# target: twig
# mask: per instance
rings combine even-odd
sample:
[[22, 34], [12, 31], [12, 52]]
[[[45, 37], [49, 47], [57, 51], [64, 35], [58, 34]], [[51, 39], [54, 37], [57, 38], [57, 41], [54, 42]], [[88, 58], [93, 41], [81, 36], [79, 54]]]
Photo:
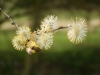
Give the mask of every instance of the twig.
[[0, 8], [0, 11], [7, 17], [9, 17], [7, 18], [11, 21], [12, 25], [14, 25], [18, 28], [19, 27], [18, 24], [17, 24], [12, 20], [11, 16], [7, 14]]
[[66, 29], [72, 27], [68, 25], [69, 26], [61, 26], [56, 29], [55, 29], [51, 32], [57, 31], [55, 30]]

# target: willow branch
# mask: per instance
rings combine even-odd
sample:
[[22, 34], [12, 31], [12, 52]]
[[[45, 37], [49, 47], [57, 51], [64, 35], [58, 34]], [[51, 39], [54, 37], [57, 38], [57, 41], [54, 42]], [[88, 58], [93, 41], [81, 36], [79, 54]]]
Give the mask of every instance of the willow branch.
[[72, 26], [67, 25], [69, 26], [61, 26], [56, 29], [55, 28], [52, 32], [62, 29], [67, 29], [71, 27]]
[[6, 14], [0, 7], [0, 11], [10, 20], [12, 25], [14, 25], [18, 28], [19, 27], [18, 24], [16, 24], [13, 20], [10, 15]]

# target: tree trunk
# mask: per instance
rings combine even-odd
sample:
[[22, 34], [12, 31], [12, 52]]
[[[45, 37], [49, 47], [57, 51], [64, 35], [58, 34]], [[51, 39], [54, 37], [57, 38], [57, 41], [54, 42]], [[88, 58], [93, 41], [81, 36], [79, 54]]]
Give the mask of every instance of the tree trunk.
[[[41, 13], [43, 2], [43, 0], [36, 0], [36, 2], [35, 9], [36, 7], [35, 12], [34, 24], [34, 28], [33, 26], [31, 27], [32, 29], [33, 30], [37, 28], [38, 26], [39, 28], [41, 14], [43, 13]], [[22, 75], [29, 75], [30, 73], [30, 71], [32, 67], [32, 60], [31, 62], [32, 58], [30, 54], [29, 56], [27, 53], [24, 63], [25, 61], [23, 72], [22, 70]]]

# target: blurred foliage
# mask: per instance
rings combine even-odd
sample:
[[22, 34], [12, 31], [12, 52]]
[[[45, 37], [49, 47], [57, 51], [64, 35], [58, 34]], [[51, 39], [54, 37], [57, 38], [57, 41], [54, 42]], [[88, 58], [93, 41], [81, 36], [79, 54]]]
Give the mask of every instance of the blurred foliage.
[[[100, 11], [100, 0], [94, 0], [96, 1], [92, 0], [76, 0], [78, 1], [74, 0], [27, 0], [29, 1], [25, 0], [27, 1], [23, 0], [5, 0], [7, 1], [3, 0], [0, 0], [0, 7], [3, 9], [9, 14], [13, 17], [19, 17], [24, 16], [26, 15], [31, 17], [31, 19], [34, 19], [34, 23], [33, 21], [32, 26], [33, 29], [37, 28], [40, 24], [40, 20], [43, 16], [43, 12], [44, 14], [46, 10], [47, 11], [54, 9], [63, 9], [72, 11], [73, 14], [73, 10], [77, 9], [78, 10], [84, 10], [88, 12], [87, 17], [88, 20], [88, 15], [89, 17], [91, 11], [96, 10], [96, 11]], [[4, 18], [0, 19], [0, 26], [5, 20], [6, 22], [7, 18], [2, 19]], [[15, 10], [19, 10], [17, 11], [16, 12], [14, 15], [13, 13]], [[21, 11], [24, 10], [24, 11], [23, 13], [19, 12]], [[34, 28], [33, 26], [34, 24]]]
[[[0, 31], [0, 75], [44, 75], [100, 75], [100, 46], [99, 48], [100, 43], [99, 41], [100, 37], [99, 32], [100, 34], [100, 23], [96, 26], [91, 27], [90, 23], [91, 15], [93, 15], [93, 11], [96, 11], [95, 15], [93, 16], [92, 17], [93, 20], [95, 17], [99, 17], [97, 18], [100, 19], [100, 0], [56, 0], [0, 0], [0, 6], [7, 14], [11, 15], [13, 19], [16, 23], [20, 23], [21, 21], [26, 24], [27, 24], [27, 21], [25, 20], [21, 20], [20, 18], [24, 17], [30, 17], [26, 19], [30, 22], [31, 25], [30, 25], [33, 30], [37, 28], [40, 24], [41, 21], [40, 20], [45, 16], [49, 14], [56, 14], [61, 17], [66, 21], [66, 19], [65, 17], [69, 18], [77, 15], [77, 16], [81, 16], [85, 18], [87, 22], [88, 28], [89, 28], [88, 35], [83, 43], [78, 45], [75, 45], [70, 42], [69, 41], [66, 36], [64, 32], [58, 32], [56, 35], [55, 33], [54, 42], [51, 48], [47, 51], [43, 51], [40, 53], [36, 53], [32, 55], [28, 55], [25, 50], [21, 51], [18, 51], [14, 49], [11, 43], [11, 40], [15, 34], [15, 30], [13, 31]], [[0, 26], [4, 25], [3, 23], [7, 22], [8, 20], [7, 16], [6, 18], [0, 11]], [[56, 10], [54, 11], [52, 13], [52, 10]], [[94, 29], [92, 31], [92, 28], [96, 28]], [[18, 19], [17, 20], [17, 21], [14, 20]], [[8, 22], [7, 25], [9, 25]]]
[[[32, 56], [32, 64], [31, 68], [29, 72], [29, 75], [68, 75], [66, 74], [71, 75], [99, 75], [100, 73], [100, 58], [99, 53], [100, 55], [100, 50], [93, 50], [93, 48], [90, 48], [92, 49], [88, 51], [90, 52], [85, 51], [89, 49], [86, 48], [84, 52], [83, 50], [85, 49], [83, 49], [74, 51], [66, 51], [61, 53], [57, 52], [48, 52], [48, 51], [40, 53], [34, 54]], [[24, 59], [27, 54], [26, 53], [11, 51], [5, 51], [7, 52], [2, 51], [2, 53], [0, 50], [0, 57], [3, 57], [1, 58], [0, 59], [0, 74], [7, 75], [21, 75], [22, 72], [24, 68]], [[74, 48], [73, 50], [75, 50]]]

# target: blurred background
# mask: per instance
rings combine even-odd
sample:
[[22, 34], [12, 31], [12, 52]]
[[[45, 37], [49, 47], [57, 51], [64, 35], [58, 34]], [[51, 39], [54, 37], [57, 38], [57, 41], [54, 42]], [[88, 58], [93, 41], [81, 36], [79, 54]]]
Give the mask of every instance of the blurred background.
[[11, 23], [7, 17], [2, 13], [0, 11], [0, 75], [100, 75], [100, 0], [0, 0], [0, 6], [7, 14], [11, 15], [14, 21], [21, 26], [26, 25], [30, 27], [33, 31], [37, 29], [39, 26], [44, 17], [48, 15], [54, 15], [58, 16], [59, 21], [59, 25], [67, 25], [68, 21], [69, 20], [74, 17], [80, 17], [85, 19], [88, 26], [88, 32], [86, 37], [82, 44], [74, 44], [72, 43], [68, 40], [66, 30], [61, 30], [56, 33], [54, 37], [54, 42], [50, 49], [48, 50], [44, 50], [41, 52], [30, 55], [27, 54], [25, 50], [21, 51], [18, 51], [13, 48], [12, 43], [12, 39], [15, 35], [15, 32], [17, 28], [13, 25], [11, 25]]

